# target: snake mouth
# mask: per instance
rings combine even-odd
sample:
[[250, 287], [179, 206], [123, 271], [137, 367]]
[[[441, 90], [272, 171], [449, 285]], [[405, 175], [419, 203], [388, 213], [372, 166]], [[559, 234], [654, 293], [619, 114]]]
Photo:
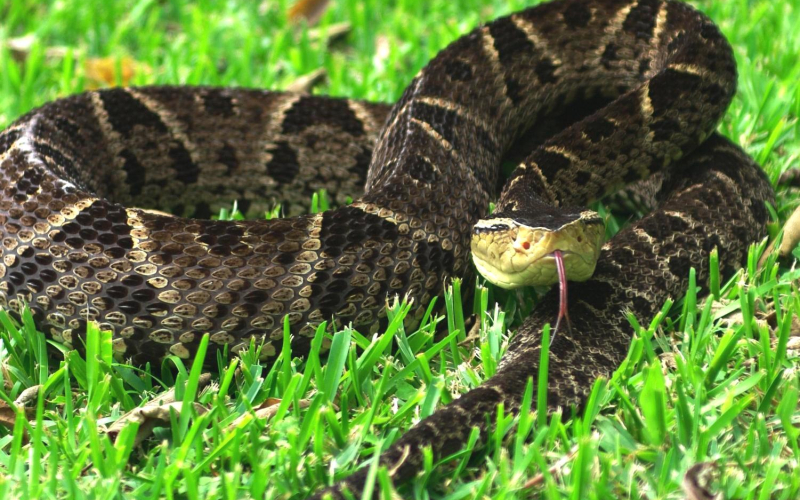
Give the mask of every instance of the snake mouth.
[[555, 254], [560, 251], [567, 278], [572, 281], [583, 281], [589, 279], [594, 271], [604, 234], [604, 226], [600, 224], [576, 221], [555, 230], [527, 227], [504, 219], [503, 224], [482, 225], [473, 232], [471, 248], [473, 261], [478, 271], [489, 281], [502, 288], [511, 289], [526, 286], [546, 286], [559, 282], [559, 278]]

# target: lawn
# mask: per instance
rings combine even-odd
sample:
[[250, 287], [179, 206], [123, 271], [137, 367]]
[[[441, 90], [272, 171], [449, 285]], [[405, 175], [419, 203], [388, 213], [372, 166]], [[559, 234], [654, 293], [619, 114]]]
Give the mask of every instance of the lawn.
[[[476, 305], [486, 320], [476, 343], [456, 343], [465, 331], [459, 313], [430, 320], [414, 333], [391, 325], [380, 343], [348, 328], [335, 334], [327, 366], [313, 352], [308, 360], [295, 359], [285, 350], [270, 370], [257, 365], [253, 352], [231, 361], [219, 360], [219, 373], [207, 386], [198, 364], [186, 368], [177, 359], [144, 370], [111, 362], [108, 336], [93, 331], [85, 359], [72, 352], [64, 363], [46, 358], [43, 335], [37, 334], [28, 317], [18, 326], [2, 313], [0, 363], [0, 498], [299, 498], [358, 467], [420, 419], [488, 377], [532, 300], [530, 293], [516, 306], [516, 296], [479, 288]], [[627, 360], [611, 380], [597, 383], [585, 414], [543, 421], [525, 413], [520, 419], [497, 415], [498, 425], [485, 448], [471, 446], [439, 468], [430, 460], [423, 475], [398, 491], [406, 498], [680, 499], [697, 482], [723, 498], [767, 500], [800, 498], [800, 360], [800, 295], [794, 257], [778, 262], [773, 256], [759, 272], [756, 263], [765, 245], [754, 246], [747, 266], [709, 299], [693, 288], [656, 321], [639, 326]], [[530, 0], [333, 0], [314, 27], [289, 21], [290, 0], [224, 2], [175, 0], [5, 0], [0, 3], [0, 127], [45, 101], [108, 84], [202, 84], [287, 89], [321, 75], [312, 92], [390, 102], [397, 99], [414, 74], [445, 45], [480, 23], [536, 3]], [[705, 0], [694, 3], [718, 23], [734, 47], [739, 66], [739, 93], [719, 130], [743, 146], [762, 165], [776, 186], [781, 173], [800, 164], [800, 0]], [[143, 415], [140, 424], [111, 426], [123, 415], [174, 387], [175, 411]], [[795, 190], [779, 186], [770, 234], [774, 237], [800, 200]], [[386, 472], [378, 469], [373, 487], [389, 492]], [[432, 336], [436, 321], [446, 325], [444, 340]], [[458, 290], [447, 300], [450, 312], [458, 302]], [[398, 305], [393, 314], [400, 319], [406, 309]]]

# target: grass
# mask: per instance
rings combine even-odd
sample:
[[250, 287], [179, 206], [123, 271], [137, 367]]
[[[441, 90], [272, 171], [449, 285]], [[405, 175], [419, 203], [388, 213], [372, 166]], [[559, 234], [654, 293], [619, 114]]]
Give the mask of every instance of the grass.
[[[398, 303], [387, 331], [374, 340], [348, 328], [334, 334], [327, 365], [316, 354], [325, 336], [320, 329], [308, 360], [294, 359], [286, 349], [270, 370], [258, 365], [255, 349], [232, 361], [219, 360], [219, 377], [204, 389], [198, 364], [189, 369], [176, 359], [142, 370], [112, 362], [109, 336], [93, 330], [86, 358], [70, 352], [63, 363], [47, 359], [44, 336], [37, 334], [28, 315], [19, 326], [1, 313], [3, 346], [0, 399], [0, 498], [299, 498], [366, 462], [414, 423], [492, 374], [518, 321], [531, 305], [480, 287], [474, 304], [481, 318], [480, 340], [460, 346], [465, 333], [458, 290], [447, 299], [447, 318], [431, 315], [417, 331], [403, 331], [401, 318], [409, 308]], [[771, 257], [760, 273], [755, 266], [764, 244], [753, 247], [748, 265], [730, 281], [715, 281], [708, 300], [694, 286], [653, 321], [639, 324], [629, 356], [611, 380], [596, 383], [584, 414], [561, 420], [523, 412], [517, 419], [497, 412], [497, 428], [481, 450], [473, 442], [439, 468], [429, 459], [423, 475], [400, 491], [404, 498], [521, 498], [531, 496], [548, 499], [686, 498], [681, 486], [699, 470], [711, 473], [710, 489], [724, 498], [763, 500], [800, 498], [800, 423], [797, 342], [800, 299], [793, 262], [780, 264]], [[287, 23], [288, 0], [244, 2], [121, 0], [48, 1], [7, 0], [0, 5], [0, 126], [38, 104], [92, 86], [92, 61], [109, 56], [112, 77], [122, 81], [127, 68], [136, 68], [130, 84], [168, 83], [234, 85], [280, 89], [323, 67], [328, 77], [314, 92], [384, 101], [396, 100], [411, 77], [442, 47], [477, 24], [531, 3], [518, 0], [397, 0], [340, 0], [332, 3], [317, 28], [323, 32], [344, 21], [352, 24], [347, 38], [333, 42]], [[800, 124], [800, 6], [795, 0], [706, 0], [695, 3], [718, 22], [736, 50], [740, 74], [740, 91], [720, 129], [757, 159], [773, 180], [798, 163]], [[136, 433], [154, 419], [121, 428], [113, 442], [104, 430], [126, 413], [164, 392], [164, 386], [175, 386], [176, 409], [139, 444]], [[772, 236], [798, 203], [798, 194], [782, 188], [774, 210]], [[373, 467], [371, 488], [389, 493], [386, 471]], [[447, 325], [448, 336], [432, 338], [437, 322]], [[526, 396], [529, 402], [541, 395], [540, 382]], [[19, 398], [29, 400], [28, 406], [10, 404]], [[14, 53], [8, 44], [24, 45]]]

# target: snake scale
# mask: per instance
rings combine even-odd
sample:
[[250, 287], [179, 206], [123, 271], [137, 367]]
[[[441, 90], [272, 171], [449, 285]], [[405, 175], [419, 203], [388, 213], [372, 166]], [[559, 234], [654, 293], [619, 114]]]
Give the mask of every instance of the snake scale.
[[[450, 277], [472, 278], [469, 247], [472, 229], [497, 194], [499, 165], [522, 142], [529, 146], [500, 196], [497, 211], [513, 212], [522, 205], [565, 207], [584, 205], [635, 181], [656, 176], [659, 207], [604, 245], [592, 280], [570, 285], [571, 330], [558, 333], [550, 349], [549, 405], [580, 405], [595, 378], [610, 375], [625, 356], [633, 332], [625, 314], [650, 319], [668, 297], [682, 296], [692, 266], [701, 284], [708, 279], [707, 253], [717, 247], [726, 274], [740, 266], [749, 243], [763, 236], [772, 189], [758, 166], [736, 146], [713, 131], [735, 93], [736, 71], [731, 48], [712, 21], [685, 4], [655, 0], [561, 0], [532, 7], [478, 28], [449, 45], [415, 77], [394, 107], [357, 101], [252, 90], [193, 87], [151, 87], [95, 91], [55, 101], [25, 115], [0, 134], [0, 303], [16, 314], [28, 303], [38, 326], [57, 342], [79, 349], [89, 319], [112, 331], [115, 354], [141, 364], [171, 354], [191, 359], [203, 334], [210, 334], [211, 356], [224, 347], [235, 353], [256, 339], [266, 361], [280, 351], [285, 321], [291, 326], [293, 353], [305, 354], [318, 324], [328, 320], [333, 328], [350, 322], [363, 333], [377, 333], [386, 323], [386, 299], [397, 294], [414, 300], [405, 326], [413, 328]], [[472, 428], [486, 429], [486, 415], [500, 403], [517, 412], [527, 379], [536, 376], [541, 326], [553, 320], [559, 293], [550, 291], [516, 334], [495, 376], [422, 421], [384, 452], [381, 458], [396, 483], [415, 475], [426, 445], [439, 457], [462, 447]], [[289, 219], [214, 222], [207, 217], [235, 198], [246, 213], [261, 213], [277, 195], [284, 199]], [[311, 192], [324, 187], [342, 203], [346, 194], [364, 194], [351, 204], [319, 214], [301, 215]], [[573, 116], [573, 124], [544, 132], [534, 148], [530, 131], [558, 114]], [[344, 487], [359, 493], [367, 474], [364, 469], [324, 491], [339, 499]], [[159, 208], [173, 215], [132, 207]]]

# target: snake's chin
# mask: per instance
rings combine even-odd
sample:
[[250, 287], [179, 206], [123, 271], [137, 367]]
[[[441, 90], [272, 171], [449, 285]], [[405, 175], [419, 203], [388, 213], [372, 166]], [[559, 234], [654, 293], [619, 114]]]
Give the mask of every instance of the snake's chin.
[[[497, 266], [473, 252], [473, 261], [479, 273], [485, 278], [496, 286], [506, 289], [514, 289], [526, 286], [536, 286], [551, 285], [559, 282], [559, 278], [554, 253], [552, 252], [530, 264], [528, 272], [510, 272], [501, 267]], [[567, 251], [562, 251], [564, 263], [568, 281], [584, 281], [590, 278], [594, 271], [596, 260], [588, 259], [581, 255]]]

